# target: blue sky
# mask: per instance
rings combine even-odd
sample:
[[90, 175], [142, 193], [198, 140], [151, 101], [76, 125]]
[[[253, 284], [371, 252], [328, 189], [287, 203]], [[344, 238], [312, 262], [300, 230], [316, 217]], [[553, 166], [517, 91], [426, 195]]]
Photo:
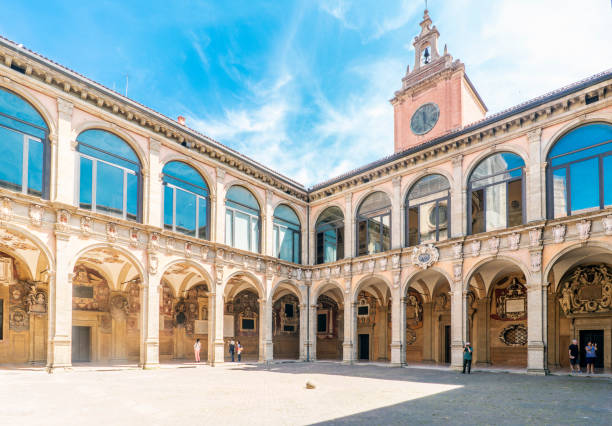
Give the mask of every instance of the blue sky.
[[[380, 0], [224, 1], [20, 1], [0, 0], [0, 34], [118, 91], [125, 91], [125, 74], [129, 75], [129, 97], [171, 117], [186, 116], [188, 125], [308, 186], [345, 172], [393, 152], [393, 111], [388, 101], [399, 87], [407, 65], [413, 62], [412, 39], [418, 32], [425, 1]], [[430, 15], [441, 34], [440, 49], [447, 43], [449, 53], [465, 62], [468, 74], [492, 113], [612, 67], [612, 8], [609, 0], [574, 1], [570, 0], [429, 0]]]

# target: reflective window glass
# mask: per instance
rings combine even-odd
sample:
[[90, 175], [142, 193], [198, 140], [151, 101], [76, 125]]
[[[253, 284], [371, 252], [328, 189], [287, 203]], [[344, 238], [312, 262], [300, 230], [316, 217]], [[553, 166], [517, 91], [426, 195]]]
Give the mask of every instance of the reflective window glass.
[[42, 142], [29, 138], [28, 139], [28, 159], [27, 163], [28, 171], [28, 194], [42, 197], [43, 183], [44, 146]]
[[176, 189], [175, 193], [176, 197], [176, 231], [187, 235], [194, 236], [196, 235], [196, 197], [195, 195], [179, 189]]
[[0, 127], [0, 151], [3, 153], [0, 156], [0, 185], [5, 188], [15, 191], [22, 192], [22, 186], [24, 159], [23, 153], [24, 145], [24, 135], [8, 129]]
[[315, 228], [317, 234], [316, 263], [319, 264], [330, 262], [334, 262], [344, 257], [344, 242], [343, 238], [344, 226], [344, 219], [343, 214], [340, 208], [333, 206], [324, 210], [319, 216], [316, 223]]
[[80, 176], [79, 197], [79, 204], [81, 208], [88, 209], [92, 209], [92, 186], [93, 164], [92, 160], [81, 156], [80, 161], [80, 168], [79, 172]]
[[599, 165], [598, 158], [590, 158], [592, 159], [570, 164], [569, 169], [571, 178], [575, 183], [570, 187], [571, 210], [571, 214], [577, 214], [599, 208]]
[[603, 166], [602, 168], [604, 184], [603, 191], [604, 189], [604, 208], [612, 206], [612, 155], [607, 155], [609, 156], [604, 157], [602, 162]]
[[[408, 246], [416, 245], [421, 243], [439, 241], [448, 238], [448, 217], [446, 209], [450, 198], [450, 186], [448, 181], [443, 175], [435, 174], [423, 177], [413, 185], [408, 194], [406, 201], [406, 242]], [[440, 218], [440, 214], [444, 215]]]
[[123, 216], [124, 172], [122, 169], [103, 162], [97, 162], [96, 190], [96, 209], [101, 212], [117, 216]]
[[553, 191], [553, 204], [554, 218], [563, 217], [567, 215], [567, 177], [566, 179], [567, 172], [566, 168], [560, 168], [553, 171], [552, 175], [553, 175], [552, 181]]
[[226, 195], [226, 244], [239, 249], [257, 252], [260, 250], [260, 240], [259, 229], [260, 225], [259, 206], [255, 198], [247, 189], [237, 186], [233, 186], [228, 191]]
[[376, 192], [366, 197], [360, 205], [357, 216], [358, 224], [357, 229], [358, 255], [363, 255], [377, 253], [390, 249], [390, 224], [391, 202], [388, 196], [382, 192]]
[[[299, 249], [300, 229], [299, 220], [293, 209], [285, 205], [280, 205], [275, 209], [273, 218], [274, 226], [274, 255], [282, 260], [293, 262], [299, 257]], [[299, 244], [294, 244], [296, 239]]]
[[9, 91], [0, 88], [0, 113], [8, 116], [13, 117], [44, 129], [47, 129], [47, 125], [42, 117], [35, 108], [26, 101], [17, 95]]
[[164, 189], [164, 228], [172, 231], [174, 222], [173, 218], [174, 194], [174, 188], [173, 188], [165, 184]]

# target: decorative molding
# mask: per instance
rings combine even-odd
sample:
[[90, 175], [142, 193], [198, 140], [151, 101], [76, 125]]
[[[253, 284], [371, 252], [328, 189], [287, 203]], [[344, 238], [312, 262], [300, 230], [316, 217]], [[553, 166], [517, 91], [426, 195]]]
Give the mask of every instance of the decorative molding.
[[423, 245], [413, 248], [411, 259], [413, 264], [425, 270], [439, 260], [439, 253], [438, 249], [431, 244], [426, 244], [428, 245]]
[[461, 242], [453, 244], [453, 251], [454, 259], [460, 259], [462, 258], [463, 250], [463, 244]]
[[470, 249], [472, 256], [476, 257], [479, 256], [480, 252], [481, 244], [480, 240], [473, 240], [471, 244]]
[[509, 246], [510, 250], [518, 250], [520, 244], [521, 234], [519, 233], [514, 232], [508, 236]]
[[612, 215], [610, 215], [602, 219], [605, 235], [612, 235]]
[[488, 240], [488, 244], [489, 252], [496, 254], [498, 253], [500, 244], [500, 240], [499, 238], [494, 236]]
[[580, 240], [587, 240], [590, 236], [591, 225], [591, 221], [589, 220], [582, 220], [576, 224], [577, 227]]
[[158, 267], [159, 261], [158, 257], [156, 253], [149, 253], [148, 255], [148, 259], [149, 273], [152, 275], [156, 275], [158, 271]]
[[80, 220], [80, 225], [81, 233], [84, 237], [88, 237], [91, 235], [93, 222], [92, 218], [87, 216], [83, 216]]
[[115, 242], [117, 239], [117, 228], [116, 224], [110, 222], [106, 224], [106, 236], [107, 240], [111, 242]]
[[565, 237], [566, 229], [566, 225], [564, 224], [559, 224], [555, 226], [554, 226], [552, 231], [553, 233], [553, 239], [555, 243], [561, 243], [564, 241]]
[[70, 223], [71, 213], [66, 210], [62, 209], [58, 211], [56, 218], [56, 223], [55, 227], [57, 231], [63, 232], [67, 232], [70, 227]]
[[529, 230], [530, 246], [531, 247], [537, 247], [541, 245], [542, 228], [533, 228]]
[[44, 208], [41, 205], [37, 204], [31, 204], [29, 207], [29, 216], [31, 224], [35, 226], [40, 227], [42, 224], [44, 212]]
[[0, 221], [5, 222], [6, 222], [10, 221], [13, 215], [12, 203], [10, 198], [6, 197], [2, 197], [0, 200]]
[[531, 269], [532, 272], [538, 272], [541, 270], [542, 254], [541, 250], [534, 250], [530, 252]]

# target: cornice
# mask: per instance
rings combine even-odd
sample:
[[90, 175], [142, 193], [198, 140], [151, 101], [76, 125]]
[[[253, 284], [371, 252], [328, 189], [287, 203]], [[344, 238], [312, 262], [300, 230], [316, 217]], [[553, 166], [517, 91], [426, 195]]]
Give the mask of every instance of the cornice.
[[62, 96], [66, 101], [71, 97], [79, 102], [95, 106], [99, 110], [112, 114], [155, 134], [159, 138], [163, 138], [236, 170], [284, 193], [303, 201], [307, 201], [307, 191], [299, 184], [277, 173], [208, 137], [188, 128], [113, 91], [32, 52], [5, 39], [0, 38], [0, 63], [8, 73], [9, 78], [13, 73], [22, 74], [51, 88], [62, 92]]

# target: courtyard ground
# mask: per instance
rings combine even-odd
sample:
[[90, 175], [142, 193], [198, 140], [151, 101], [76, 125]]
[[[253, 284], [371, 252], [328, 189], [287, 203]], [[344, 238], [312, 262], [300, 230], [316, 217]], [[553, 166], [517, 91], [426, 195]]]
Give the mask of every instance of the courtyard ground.
[[[564, 376], [535, 376], [482, 372], [467, 375], [445, 370], [409, 368], [391, 368], [372, 365], [349, 366], [336, 363], [284, 363], [267, 366], [255, 364], [230, 364], [220, 367], [202, 365], [192, 368], [173, 366], [151, 371], [131, 369], [99, 371], [89, 368], [76, 368], [72, 371], [49, 375], [39, 370], [0, 370], [0, 425], [150, 425], [285, 424], [289, 425], [318, 423], [383, 425], [389, 424], [609, 424], [612, 417], [612, 379]], [[308, 379], [317, 386], [310, 390], [304, 387]]]

